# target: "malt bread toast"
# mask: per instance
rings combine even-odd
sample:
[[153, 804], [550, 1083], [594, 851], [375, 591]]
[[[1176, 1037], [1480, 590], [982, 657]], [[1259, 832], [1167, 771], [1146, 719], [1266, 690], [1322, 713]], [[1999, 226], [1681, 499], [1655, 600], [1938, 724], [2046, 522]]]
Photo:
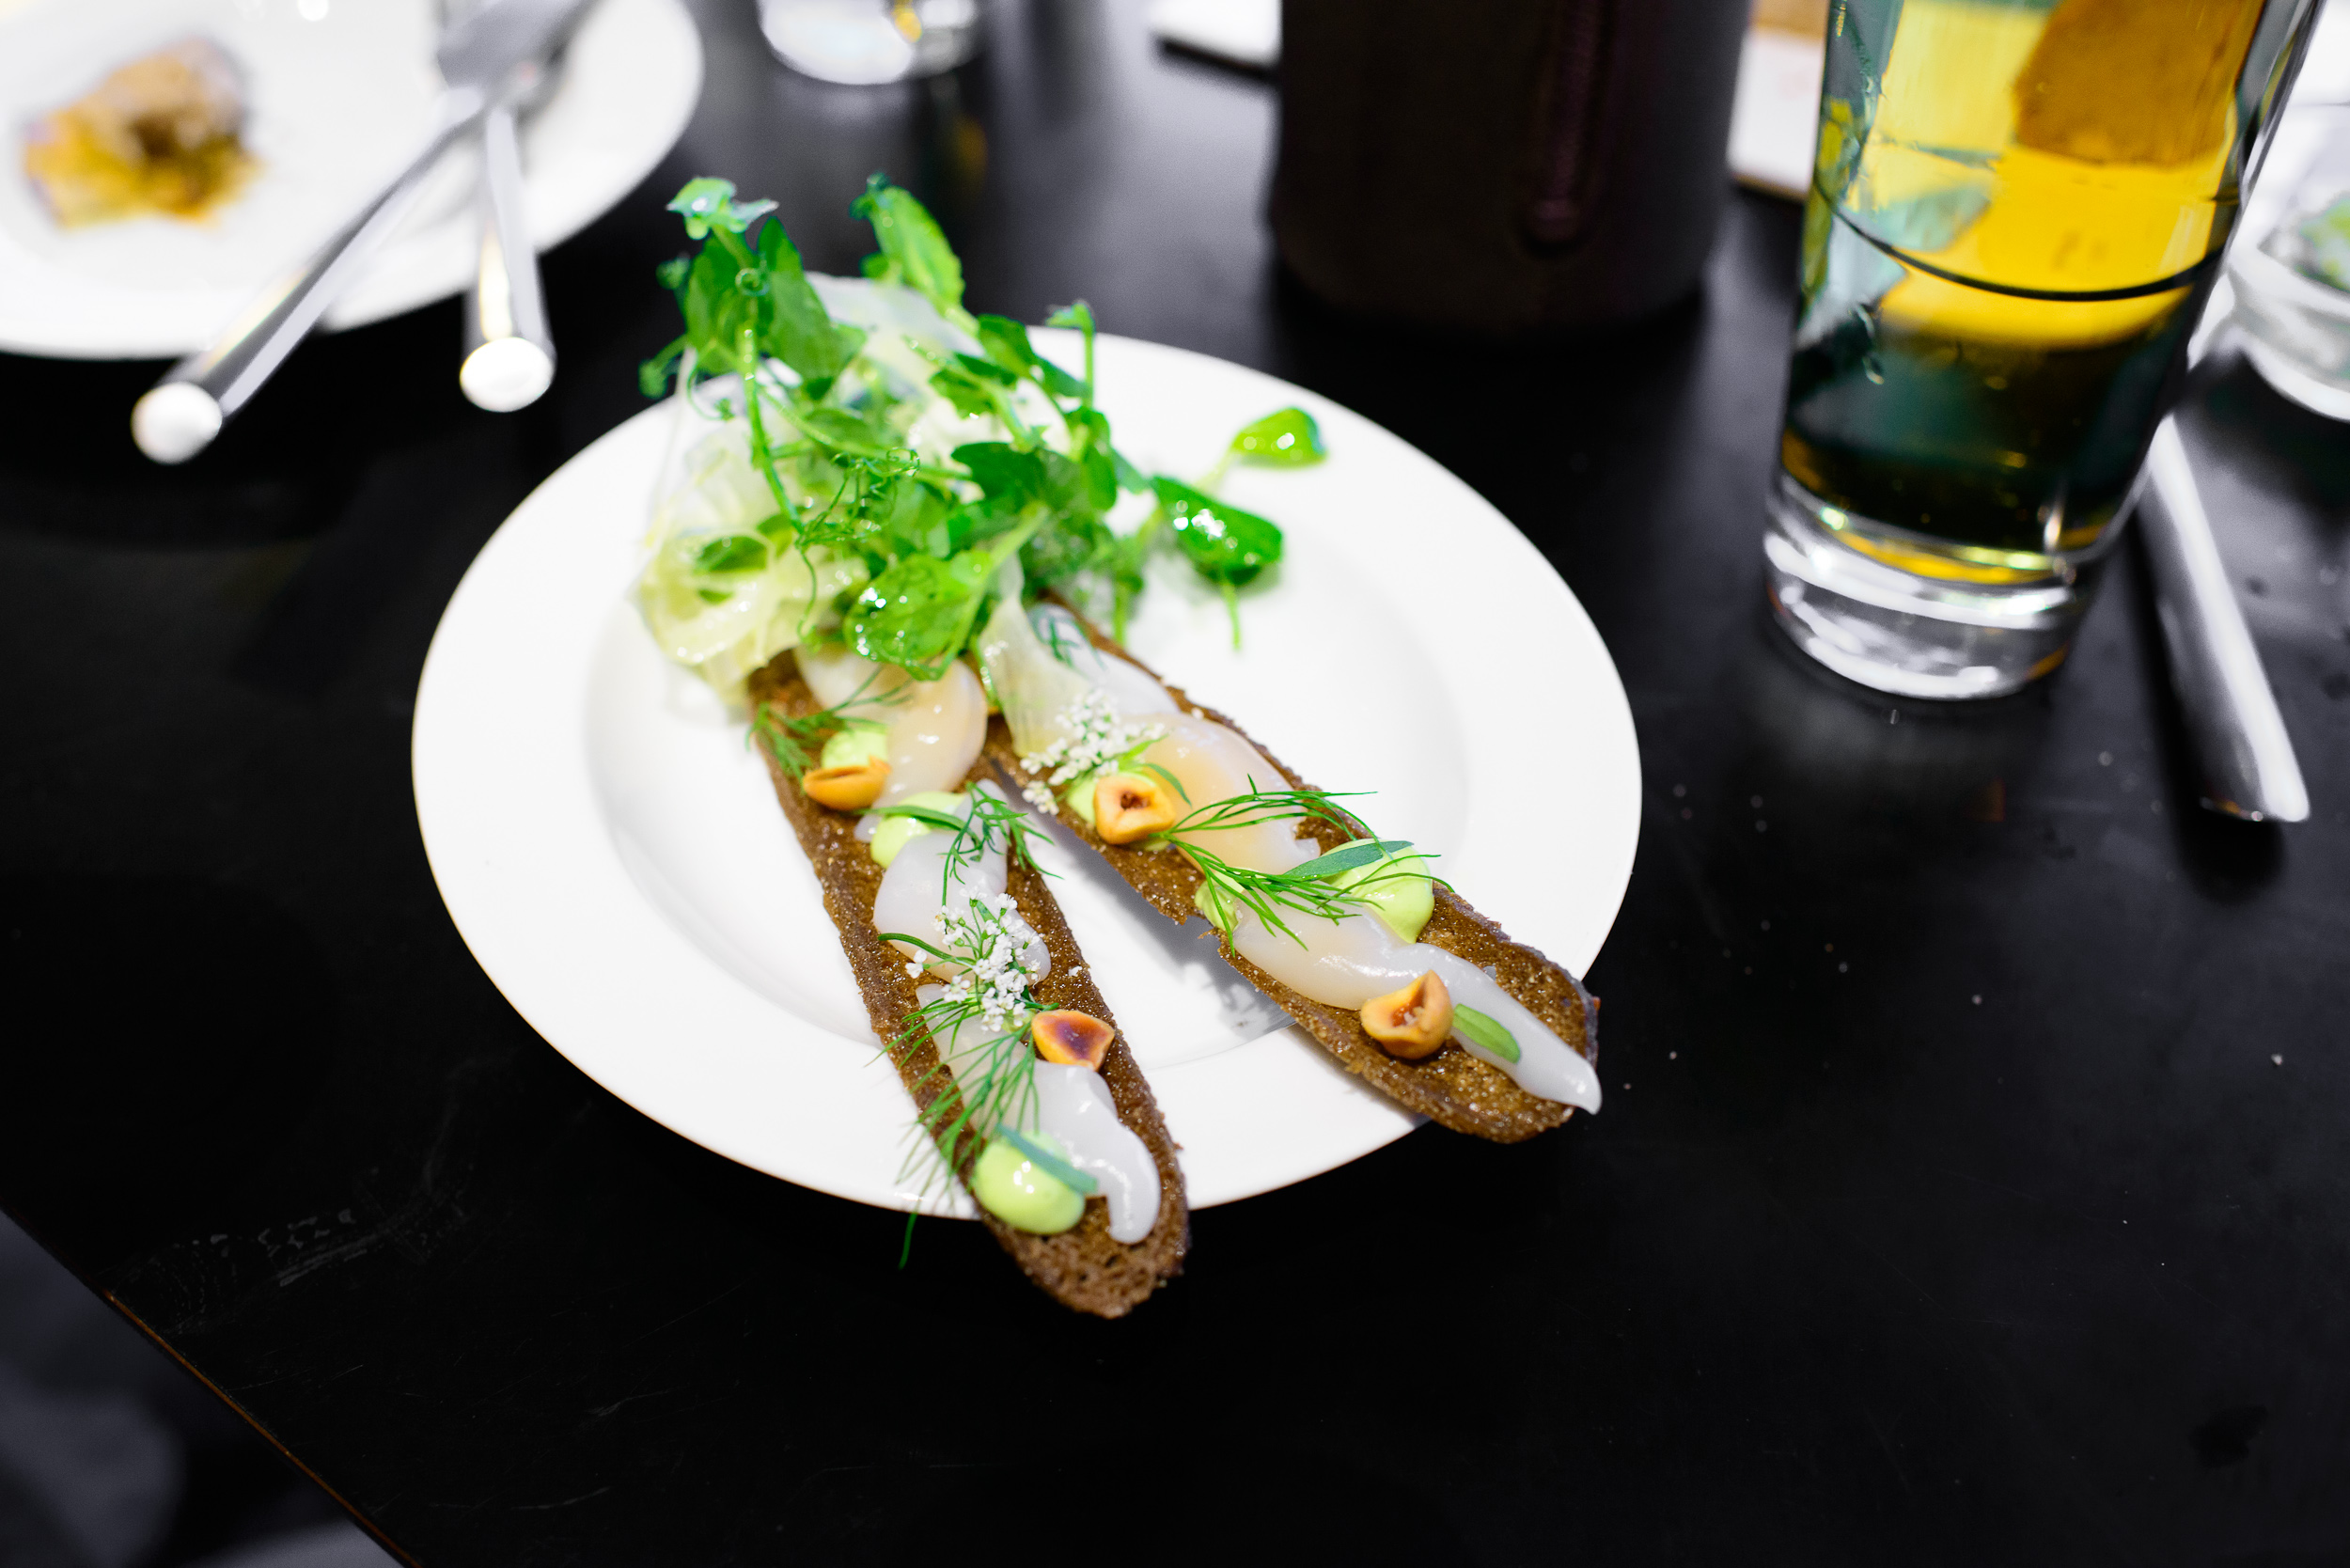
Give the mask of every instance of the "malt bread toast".
[[[1121, 1120], [1151, 1150], [1162, 1188], [1157, 1220], [1147, 1237], [1129, 1246], [1110, 1237], [1105, 1201], [1090, 1199], [1076, 1228], [1052, 1236], [1015, 1230], [982, 1209], [979, 1216], [1031, 1280], [1066, 1306], [1106, 1318], [1120, 1317], [1180, 1270], [1188, 1246], [1188, 1213], [1176, 1149], [1121, 1032], [1111, 1045], [1100, 1070]], [[894, 1043], [919, 1004], [902, 954], [881, 938], [870, 918], [884, 871], [855, 837], [856, 816], [822, 808], [806, 797], [796, 777], [762, 748], [783, 810], [809, 858], [877, 1036]], [[1006, 890], [1052, 954], [1051, 971], [1033, 989], [1045, 1007], [1074, 1009], [1116, 1024], [1042, 874], [1014, 855]], [[822, 709], [787, 652], [751, 678], [748, 695], [755, 713], [765, 706], [787, 717], [804, 717]], [[888, 1049], [893, 1065], [920, 1109], [956, 1091], [926, 1033]], [[982, 1140], [966, 1127], [945, 1154], [960, 1180], [965, 1178]], [[984, 760], [973, 767], [968, 781], [995, 781]], [[952, 1106], [938, 1124], [953, 1124]]]
[[[1415, 1062], [1391, 1058], [1363, 1029], [1356, 1011], [1312, 1002], [1235, 953], [1228, 940], [1218, 939], [1226, 960], [1344, 1065], [1407, 1108], [1452, 1129], [1504, 1142], [1520, 1141], [1566, 1121], [1574, 1107], [1528, 1093], [1500, 1070], [1449, 1043], [1434, 1055]], [[1532, 948], [1515, 942], [1450, 889], [1438, 885], [1434, 914], [1420, 938], [1489, 971], [1501, 987], [1588, 1060], [1595, 1061], [1595, 1001], [1572, 974]], [[1193, 918], [1201, 874], [1183, 855], [1108, 844], [1066, 808], [1058, 812], [1059, 824], [1084, 840], [1156, 909], [1179, 924]], [[1024, 768], [1008, 730], [999, 720], [991, 726], [986, 755], [1014, 790], [1023, 790], [1038, 777]], [[1179, 687], [1162, 682], [1182, 709], [1233, 729], [1263, 754], [1292, 790], [1311, 787], [1226, 715], [1191, 700]], [[1308, 818], [1300, 830], [1327, 851], [1349, 838], [1336, 823]], [[1148, 666], [1088, 621], [1084, 629], [1098, 649], [1147, 670]]]

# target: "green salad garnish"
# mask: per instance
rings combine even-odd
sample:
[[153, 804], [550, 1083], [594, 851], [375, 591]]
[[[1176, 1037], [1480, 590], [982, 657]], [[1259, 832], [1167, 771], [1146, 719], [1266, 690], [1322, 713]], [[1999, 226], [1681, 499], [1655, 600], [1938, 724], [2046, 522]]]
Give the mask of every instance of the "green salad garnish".
[[853, 210], [870, 223], [880, 249], [863, 263], [870, 294], [833, 302], [858, 321], [834, 316], [768, 201], [741, 202], [728, 180], [693, 180], [670, 205], [700, 249], [665, 265], [661, 280], [677, 294], [685, 330], [640, 371], [648, 396], [675, 390], [713, 425], [709, 435], [687, 444], [657, 519], [653, 555], [637, 586], [640, 607], [666, 652], [729, 690], [779, 651], [802, 643], [839, 644], [919, 680], [935, 679], [964, 651], [997, 597], [1054, 591], [1122, 628], [1153, 551], [1173, 553], [1227, 599], [1238, 640], [1237, 593], [1281, 558], [1280, 528], [1213, 494], [1233, 461], [1292, 466], [1321, 459], [1322, 434], [1305, 411], [1288, 408], [1251, 422], [1199, 484], [1144, 473], [1119, 452], [1094, 395], [1096, 321], [1084, 301], [1055, 311], [1048, 324], [1081, 334], [1082, 364], [1073, 370], [1041, 354], [1022, 322], [966, 309], [962, 265], [936, 222], [911, 194], [875, 175]]

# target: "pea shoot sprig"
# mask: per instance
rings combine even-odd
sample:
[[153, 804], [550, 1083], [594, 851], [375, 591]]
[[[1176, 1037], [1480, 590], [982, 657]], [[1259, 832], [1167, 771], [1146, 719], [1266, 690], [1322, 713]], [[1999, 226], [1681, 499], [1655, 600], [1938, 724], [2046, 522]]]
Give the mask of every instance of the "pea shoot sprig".
[[[1111, 600], [1121, 631], [1152, 550], [1171, 546], [1228, 599], [1237, 634], [1237, 592], [1280, 558], [1279, 528], [1210, 494], [1232, 462], [1292, 464], [1320, 459], [1321, 434], [1302, 410], [1284, 410], [1245, 429], [1199, 487], [1144, 473], [1119, 452], [1096, 399], [1097, 321], [1083, 300], [1052, 312], [1049, 323], [1081, 335], [1082, 374], [1042, 355], [1020, 321], [965, 308], [962, 265], [935, 220], [911, 194], [875, 175], [853, 209], [871, 225], [879, 248], [863, 265], [867, 276], [926, 299], [954, 340], [904, 339], [913, 359], [831, 317], [770, 201], [742, 201], [725, 180], [693, 180], [670, 204], [699, 251], [664, 265], [660, 276], [678, 297], [684, 331], [641, 368], [647, 395], [660, 395], [673, 381], [696, 409], [742, 426], [751, 468], [775, 510], [702, 542], [693, 557], [696, 593], [713, 605], [745, 591], [786, 553], [797, 553], [816, 582], [814, 551], [855, 569], [798, 604], [800, 636], [837, 637], [863, 656], [929, 681], [964, 651], [991, 597], [997, 569], [1017, 558], [1029, 590]], [[999, 435], [939, 451], [916, 431], [941, 399], [958, 415], [982, 420]], [[1139, 528], [1122, 534], [1108, 522], [1122, 494], [1148, 497], [1153, 508]]]

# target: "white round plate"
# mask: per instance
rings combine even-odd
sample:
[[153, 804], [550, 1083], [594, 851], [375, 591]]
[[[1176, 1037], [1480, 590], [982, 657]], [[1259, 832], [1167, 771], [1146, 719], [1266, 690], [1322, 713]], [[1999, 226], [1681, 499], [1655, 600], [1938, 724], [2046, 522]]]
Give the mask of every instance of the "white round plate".
[[[628, 598], [675, 424], [674, 404], [638, 416], [574, 458], [528, 498], [482, 550], [447, 606], [424, 667], [414, 723], [414, 787], [432, 871], [460, 931], [494, 982], [544, 1038], [614, 1094], [690, 1139], [774, 1176], [872, 1204], [961, 1213], [961, 1192], [923, 1197], [924, 1179], [906, 1174], [912, 1108], [876, 1043], [813, 877], [736, 715], [654, 648]], [[1390, 433], [1328, 400], [1258, 372], [1169, 347], [1104, 337], [1097, 370], [1120, 448], [1150, 472], [1200, 473], [1245, 421], [1294, 403], [1320, 420], [1331, 455], [1312, 469], [1236, 469], [1225, 494], [1284, 525], [1288, 555], [1270, 583], [1243, 596], [1244, 647], [1233, 650], [1223, 604], [1176, 562], [1152, 584], [1128, 639], [1137, 653], [1202, 701], [1225, 710], [1320, 786], [1374, 792], [1354, 802], [1377, 831], [1442, 852], [1441, 871], [1484, 913], [1580, 973], [1598, 952], [1628, 881], [1637, 830], [1639, 775], [1634, 727], [1617, 671], [1585, 612], [1536, 549], [1470, 488]], [[1229, 1202], [1309, 1177], [1385, 1145], [1418, 1122], [1335, 1065], [1221, 962], [1199, 922], [1180, 930], [1148, 908], [1089, 853], [1063, 850], [1057, 893], [1179, 1141], [1192, 1205]], [[1038, 332], [1043, 351], [1075, 364], [1068, 334]], [[1525, 791], [1539, 781], [1543, 807], [1530, 819]]]
[[[43, 0], [13, 8], [0, 0], [0, 122], [10, 142], [0, 174], [0, 351], [71, 358], [173, 357], [206, 346], [274, 278], [298, 264], [409, 156], [427, 128], [439, 80], [433, 62], [439, 0]], [[84, 95], [118, 66], [191, 34], [212, 39], [240, 68], [247, 110], [244, 140], [262, 166], [246, 187], [204, 222], [144, 218], [62, 230], [23, 171], [15, 137], [37, 117]], [[571, 41], [555, 92], [525, 120], [523, 143], [530, 227], [541, 250], [575, 234], [643, 180], [681, 135], [699, 96], [702, 61], [698, 34], [679, 0], [599, 0]], [[365, 324], [442, 298], [468, 286], [476, 267], [475, 153], [469, 145], [446, 157], [410, 213], [327, 316], [330, 329]]]

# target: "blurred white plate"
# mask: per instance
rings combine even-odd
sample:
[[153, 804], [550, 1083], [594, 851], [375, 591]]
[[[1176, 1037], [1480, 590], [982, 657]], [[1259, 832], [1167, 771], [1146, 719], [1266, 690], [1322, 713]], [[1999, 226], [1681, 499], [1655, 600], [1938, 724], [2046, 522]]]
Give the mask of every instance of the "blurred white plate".
[[[628, 599], [674, 420], [667, 408], [643, 414], [583, 451], [531, 495], [482, 550], [444, 613], [420, 682], [412, 750], [419, 817], [432, 870], [460, 931], [494, 981], [545, 1039], [619, 1098], [693, 1140], [764, 1172], [871, 1204], [913, 1206], [919, 1184], [901, 1179], [912, 1110], [870, 1028], [813, 876], [735, 715], [657, 651]], [[1129, 637], [1136, 651], [1203, 701], [1225, 709], [1322, 787], [1377, 792], [1356, 805], [1378, 831], [1442, 851], [1442, 870], [1484, 913], [1580, 973], [1594, 958], [1626, 887], [1637, 832], [1639, 773], [1633, 725], [1618, 674], [1587, 615], [1536, 549], [1467, 486], [1393, 435], [1325, 400], [1252, 370], [1165, 346], [1104, 337], [1097, 369], [1121, 449], [1154, 472], [1201, 472], [1243, 422], [1294, 402], [1321, 421], [1331, 457], [1310, 470], [1238, 470], [1226, 493], [1284, 525], [1288, 556], [1271, 583], [1244, 596], [1245, 648], [1233, 651], [1222, 604], [1178, 566], [1153, 584]], [[1310, 1176], [1382, 1146], [1417, 1123], [1343, 1072], [1226, 967], [1202, 937], [1151, 912], [1089, 854], [1067, 854], [1057, 892], [1178, 1140], [1194, 1206], [1229, 1202]], [[1040, 347], [1074, 364], [1067, 334], [1039, 332]]]
[[[258, 290], [306, 256], [410, 153], [425, 129], [439, 81], [431, 59], [440, 8], [431, 0], [44, 0], [0, 13], [0, 132], [9, 142], [0, 171], [0, 351], [75, 358], [173, 357], [205, 346]], [[242, 71], [248, 115], [244, 139], [262, 167], [243, 191], [203, 223], [151, 217], [63, 230], [53, 222], [23, 169], [21, 135], [32, 119], [86, 93], [119, 65], [192, 33], [217, 42]], [[542, 250], [571, 236], [603, 212], [646, 177], [680, 136], [698, 98], [702, 67], [699, 37], [679, 0], [601, 0], [573, 37], [557, 89], [526, 122], [523, 140], [531, 228]], [[327, 318], [330, 328], [366, 324], [459, 291], [475, 271], [474, 155], [468, 147], [448, 157], [414, 211]]]

